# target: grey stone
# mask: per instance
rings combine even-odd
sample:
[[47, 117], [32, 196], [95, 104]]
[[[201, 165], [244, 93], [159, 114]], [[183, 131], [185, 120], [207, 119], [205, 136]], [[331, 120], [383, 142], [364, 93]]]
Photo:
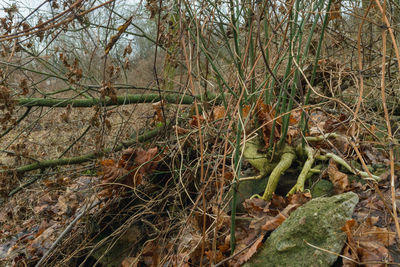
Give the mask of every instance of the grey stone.
[[330, 181], [322, 179], [323, 180], [318, 181], [311, 189], [311, 195], [315, 198], [323, 196], [330, 196], [333, 194], [334, 188], [333, 184]]
[[[342, 194], [330, 197], [321, 197], [312, 200], [300, 207], [289, 216], [271, 235], [266, 242], [245, 266], [283, 266], [287, 267], [312, 266], [331, 266], [336, 260], [344, 245], [346, 239], [346, 235], [340, 228], [344, 226], [346, 221], [350, 220], [355, 206], [358, 202], [358, 195], [352, 192]], [[307, 242], [315, 247], [309, 246]], [[329, 251], [333, 253], [325, 252]], [[322, 249], [314, 248], [317, 247]]]

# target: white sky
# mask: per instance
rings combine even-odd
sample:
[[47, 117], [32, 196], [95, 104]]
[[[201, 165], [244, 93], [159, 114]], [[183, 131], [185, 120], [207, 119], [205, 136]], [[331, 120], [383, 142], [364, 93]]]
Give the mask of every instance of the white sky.
[[[19, 9], [19, 12], [24, 16], [26, 16], [32, 11], [43, 3], [45, 3], [41, 8], [42, 11], [47, 10], [49, 10], [49, 5], [48, 0], [0, 0], [0, 17], [3, 17], [7, 14], [4, 12], [4, 8], [10, 6], [15, 3]], [[124, 1], [123, 2], [126, 4], [132, 4], [139, 3], [140, 0], [116, 0], [116, 3]], [[98, 5], [99, 4], [105, 1], [106, 0], [101, 0], [103, 1], [98, 1]], [[62, 2], [62, 0], [57, 0], [58, 3]]]
[[[19, 1], [11, 0], [0, 0], [0, 16], [3, 17], [5, 16], [5, 12], [2, 10], [6, 7], [10, 7], [9, 6], [15, 3], [19, 8], [19, 12], [23, 15], [25, 16], [29, 14], [29, 12], [38, 6], [42, 3], [46, 1], [44, 0], [17, 0]], [[45, 6], [47, 5], [49, 4], [45, 4]]]

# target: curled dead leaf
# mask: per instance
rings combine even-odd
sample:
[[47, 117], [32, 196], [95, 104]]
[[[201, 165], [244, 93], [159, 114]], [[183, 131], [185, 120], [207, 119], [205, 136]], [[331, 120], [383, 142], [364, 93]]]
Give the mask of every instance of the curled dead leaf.
[[257, 251], [261, 246], [263, 244], [262, 242], [264, 238], [264, 234], [263, 234], [259, 236], [252, 246], [248, 249], [246, 253], [241, 254], [241, 255], [238, 260], [234, 266], [237, 267], [242, 265], [250, 259]]
[[212, 111], [212, 113], [211, 120], [213, 121], [221, 119], [225, 117], [226, 115], [226, 111], [224, 106], [215, 106]]
[[[256, 107], [257, 117], [259, 121], [262, 126], [263, 137], [265, 144], [266, 148], [270, 144], [271, 140], [270, 139], [272, 131], [274, 134], [274, 140], [271, 141], [274, 142], [280, 138], [280, 131], [277, 129], [281, 127], [280, 126], [279, 120], [274, 120], [275, 112], [272, 107], [273, 106], [267, 105], [261, 101], [258, 101]], [[276, 122], [274, 126], [274, 121]]]
[[247, 118], [250, 112], [251, 108], [251, 106], [249, 105], [244, 105], [242, 109], [242, 114], [244, 118]]
[[[354, 220], [350, 220], [341, 228], [346, 234], [348, 239], [348, 243], [344, 251], [345, 256], [357, 262], [362, 262], [366, 266], [375, 266], [373, 267], [387, 266], [387, 263], [392, 261], [393, 259], [388, 250], [387, 247], [394, 244], [395, 240], [395, 233], [390, 231], [386, 228], [378, 227], [374, 225], [378, 220], [378, 218], [369, 217], [360, 225]], [[354, 266], [351, 260], [344, 258], [343, 263], [344, 266]]]
[[337, 166], [337, 164], [332, 158], [329, 162], [329, 165], [327, 169], [330, 181], [332, 182], [335, 188], [335, 190], [339, 193], [347, 192], [350, 186], [347, 174], [340, 172]]
[[186, 134], [190, 132], [189, 130], [176, 125], [174, 125], [173, 127], [174, 131], [178, 134], [176, 135], [182, 135]]
[[153, 108], [155, 113], [154, 116], [154, 121], [158, 122], [162, 122], [164, 121], [163, 114], [163, 107], [165, 106], [166, 102], [165, 100], [161, 100], [161, 101], [156, 102], [152, 104], [152, 108]]
[[200, 116], [192, 116], [192, 118], [189, 122], [189, 125], [193, 127], [200, 127], [198, 126], [205, 122], [205, 120], [203, 116], [199, 115]]
[[112, 159], [107, 159], [100, 162], [103, 167], [101, 172], [102, 176], [102, 180], [101, 184], [105, 185], [104, 189], [99, 193], [99, 197], [111, 197], [113, 190], [121, 184], [127, 185], [127, 188], [132, 188], [142, 183], [144, 176], [145, 176], [153, 172], [157, 167], [161, 159], [161, 156], [157, 147], [146, 150], [139, 148], [129, 148], [123, 151], [120, 159], [117, 164]]
[[266, 231], [270, 231], [274, 230], [283, 223], [286, 219], [286, 217], [281, 213], [279, 213], [276, 217], [271, 220], [267, 221], [261, 228]]

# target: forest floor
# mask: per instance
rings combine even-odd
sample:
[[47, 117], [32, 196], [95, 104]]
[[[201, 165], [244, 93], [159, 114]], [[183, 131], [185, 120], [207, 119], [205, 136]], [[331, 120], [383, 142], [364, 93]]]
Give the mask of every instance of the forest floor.
[[[161, 264], [180, 266], [208, 265], [212, 262], [225, 266], [238, 266], [247, 261], [257, 250], [254, 245], [257, 240], [257, 245], [283, 222], [281, 214], [290, 213], [314, 197], [315, 187], [322, 180], [331, 182], [332, 191], [324, 194], [329, 195], [352, 191], [359, 195], [360, 200], [353, 214], [353, 220], [348, 222], [343, 230], [347, 234], [348, 242], [336, 264], [350, 266], [356, 262], [373, 262], [380, 266], [390, 263], [400, 262], [400, 257], [392, 208], [388, 152], [384, 147], [371, 141], [374, 135], [381, 132], [371, 121], [369, 129], [360, 131], [359, 136], [362, 141], [358, 146], [372, 173], [380, 177], [379, 183], [364, 179], [332, 161], [322, 163], [322, 172], [306, 182], [306, 192], [286, 197], [288, 191], [296, 182], [295, 178], [281, 183], [270, 201], [245, 196], [239, 203], [236, 228], [236, 248], [232, 257], [230, 249], [230, 201], [226, 194], [232, 181], [233, 173], [230, 160], [225, 158], [225, 165], [220, 164], [225, 154], [213, 146], [223, 144], [220, 134], [222, 129], [230, 127], [224, 120], [226, 113], [222, 107], [216, 106], [202, 117], [192, 116], [169, 129], [170, 135], [162, 132], [154, 140], [143, 146], [134, 146], [94, 162], [71, 167], [57, 167], [32, 173], [18, 174], [3, 176], [0, 218], [0, 265], [8, 266], [21, 264], [34, 265], [40, 260], [47, 265], [73, 265], [98, 263], [113, 266], [157, 266]], [[10, 167], [31, 163], [33, 159], [44, 159], [56, 155], [67, 157], [89, 153], [98, 148], [101, 142], [109, 144], [114, 140], [129, 139], [134, 131], [141, 134], [152, 125], [157, 125], [157, 110], [144, 105], [136, 105], [133, 109], [130, 105], [109, 111], [108, 118], [112, 127], [102, 129], [92, 122], [96, 110], [84, 109], [41, 111], [46, 116], [37, 123], [28, 119], [2, 140], [2, 147], [15, 153], [2, 154], [1, 164]], [[310, 136], [319, 136], [319, 130], [341, 136], [330, 141], [322, 140], [309, 143], [316, 151], [340, 153], [352, 166], [362, 169], [354, 149], [346, 137], [350, 126], [346, 113], [331, 114], [320, 107], [311, 112]], [[200, 143], [196, 129], [197, 120], [215, 130], [206, 133], [204, 161], [216, 164], [218, 170], [207, 164], [209, 178], [202, 181], [196, 166], [190, 165], [199, 155]], [[298, 112], [293, 112], [288, 142], [298, 138]], [[80, 136], [85, 129], [84, 125], [92, 125], [88, 133], [63, 155], [65, 148]], [[242, 177], [258, 173], [245, 159]], [[295, 165], [289, 172], [292, 176], [300, 174]], [[6, 195], [22, 185], [21, 190], [10, 196]], [[7, 146], [14, 138], [22, 140], [11, 146]], [[396, 186], [400, 167], [396, 162]], [[400, 207], [399, 194], [397, 190], [396, 201]], [[185, 168], [176, 169], [180, 164], [187, 164]], [[33, 184], [24, 184], [34, 178]], [[258, 193], [263, 192], [264, 188], [259, 188]]]

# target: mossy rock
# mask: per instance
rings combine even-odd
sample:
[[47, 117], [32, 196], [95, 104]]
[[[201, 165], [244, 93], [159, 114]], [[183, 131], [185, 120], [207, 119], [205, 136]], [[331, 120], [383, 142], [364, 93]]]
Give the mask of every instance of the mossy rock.
[[330, 197], [321, 197], [313, 199], [293, 212], [271, 235], [266, 242], [252, 258], [244, 266], [251, 267], [258, 266], [267, 267], [271, 266], [276, 267], [318, 267], [331, 266], [337, 259], [345, 243], [346, 237], [345, 233], [341, 229], [347, 220], [351, 219], [354, 208], [358, 201], [358, 195], [352, 192], [350, 192]]
[[334, 189], [333, 185], [330, 181], [322, 179], [321, 178], [311, 189], [311, 194], [313, 198], [331, 196], [333, 193], [333, 189]]

